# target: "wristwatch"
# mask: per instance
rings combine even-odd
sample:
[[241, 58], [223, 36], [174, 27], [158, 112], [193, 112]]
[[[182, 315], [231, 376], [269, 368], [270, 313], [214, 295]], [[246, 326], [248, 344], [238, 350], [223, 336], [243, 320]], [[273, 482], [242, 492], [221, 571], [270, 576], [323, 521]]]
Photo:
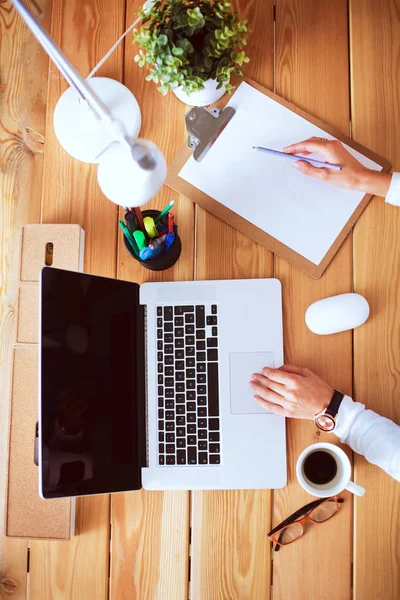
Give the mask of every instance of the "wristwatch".
[[341, 403], [345, 395], [335, 389], [330, 402], [327, 408], [320, 413], [317, 414], [314, 418], [314, 422], [317, 427], [323, 431], [330, 432], [334, 430], [336, 426], [336, 420], [338, 411]]

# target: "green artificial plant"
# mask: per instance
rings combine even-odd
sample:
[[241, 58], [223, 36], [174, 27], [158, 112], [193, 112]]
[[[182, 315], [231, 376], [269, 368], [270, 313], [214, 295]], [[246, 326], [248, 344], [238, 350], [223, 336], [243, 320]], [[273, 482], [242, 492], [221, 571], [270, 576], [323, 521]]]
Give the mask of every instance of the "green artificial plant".
[[204, 88], [204, 82], [210, 79], [216, 80], [218, 89], [224, 85], [230, 94], [234, 87], [230, 82], [232, 74], [242, 75], [244, 66], [249, 60], [242, 48], [246, 43], [247, 34], [249, 30], [247, 20], [239, 21], [236, 13], [232, 12], [230, 0], [156, 0], [151, 9], [144, 12], [142, 8], [139, 14], [142, 18], [142, 28], [138, 31], [134, 29], [134, 41], [140, 45], [139, 53], [135, 56], [135, 60], [142, 67], [147, 65], [150, 71], [146, 79], [155, 81], [161, 94], [167, 94], [169, 88], [175, 89], [181, 86], [184, 92], [189, 93], [198, 91]]

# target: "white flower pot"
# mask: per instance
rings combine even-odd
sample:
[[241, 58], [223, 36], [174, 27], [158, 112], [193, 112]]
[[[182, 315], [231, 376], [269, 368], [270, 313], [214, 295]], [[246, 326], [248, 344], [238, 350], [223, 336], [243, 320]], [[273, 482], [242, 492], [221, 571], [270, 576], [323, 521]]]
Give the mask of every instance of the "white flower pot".
[[194, 106], [205, 106], [213, 103], [220, 99], [225, 94], [226, 90], [223, 85], [220, 89], [216, 89], [218, 84], [216, 80], [209, 79], [204, 84], [204, 89], [188, 94], [184, 92], [181, 86], [174, 90], [173, 91], [177, 98], [187, 105]]

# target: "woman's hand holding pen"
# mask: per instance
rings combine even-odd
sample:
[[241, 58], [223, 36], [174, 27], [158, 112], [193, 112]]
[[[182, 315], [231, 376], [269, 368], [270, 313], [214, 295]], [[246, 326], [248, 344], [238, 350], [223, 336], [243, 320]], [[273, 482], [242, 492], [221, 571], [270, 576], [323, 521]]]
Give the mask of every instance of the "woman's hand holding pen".
[[295, 162], [294, 165], [298, 170], [305, 174], [326, 182], [338, 187], [362, 191], [368, 193], [384, 197], [387, 193], [391, 182], [391, 174], [371, 170], [365, 167], [350, 154], [338, 140], [327, 140], [315, 137], [313, 137], [307, 140], [290, 145], [284, 148], [283, 152], [290, 154], [301, 154], [306, 156], [312, 153], [318, 153], [328, 162], [332, 164], [337, 164], [342, 167], [341, 171], [317, 167], [300, 160]]

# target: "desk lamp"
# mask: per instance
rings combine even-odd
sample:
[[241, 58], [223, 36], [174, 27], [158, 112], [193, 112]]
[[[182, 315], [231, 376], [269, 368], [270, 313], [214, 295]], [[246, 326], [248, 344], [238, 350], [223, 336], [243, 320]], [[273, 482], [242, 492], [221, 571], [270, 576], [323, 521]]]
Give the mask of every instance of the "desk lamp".
[[59, 70], [71, 86], [61, 97], [55, 111], [55, 125], [56, 135], [65, 149], [74, 157], [84, 161], [98, 163], [97, 177], [100, 188], [109, 200], [120, 206], [141, 206], [150, 200], [157, 192], [165, 180], [167, 170], [165, 160], [161, 152], [152, 142], [136, 137], [139, 131], [141, 121], [140, 110], [136, 100], [129, 90], [120, 83], [108, 78], [96, 78], [88, 82], [79, 73], [21, 0], [11, 0], [20, 15]]

